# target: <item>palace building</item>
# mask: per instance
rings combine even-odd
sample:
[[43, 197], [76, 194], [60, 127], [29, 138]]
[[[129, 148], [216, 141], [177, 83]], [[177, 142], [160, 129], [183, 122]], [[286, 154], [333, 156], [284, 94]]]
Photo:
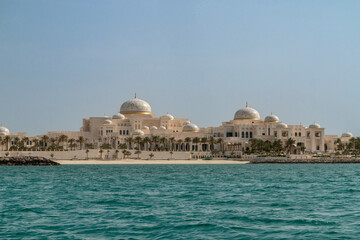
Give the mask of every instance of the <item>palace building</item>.
[[[271, 113], [271, 114], [262, 119], [258, 111], [247, 105], [235, 112], [233, 119], [223, 122], [220, 126], [200, 128], [188, 119], [184, 118], [176, 118], [168, 113], [157, 118], [153, 113], [149, 103], [136, 97], [136, 93], [134, 98], [123, 103], [120, 108], [119, 112], [110, 117], [110, 116], [84, 118], [82, 126], [79, 131], [66, 131], [48, 132], [47, 136], [55, 138], [65, 134], [69, 138], [77, 138], [81, 136], [86, 140], [86, 143], [92, 144], [95, 148], [99, 148], [105, 143], [111, 145], [112, 148], [118, 148], [119, 145], [126, 143], [126, 139], [130, 137], [134, 138], [138, 136], [142, 138], [156, 136], [163, 138], [171, 139], [174, 141], [172, 149], [176, 151], [209, 151], [214, 149], [214, 145], [210, 143], [199, 143], [187, 140], [197, 138], [201, 139], [203, 138], [222, 139], [224, 150], [235, 151], [240, 153], [246, 151], [249, 147], [249, 140], [254, 138], [272, 142], [276, 140], [281, 140], [284, 144], [287, 139], [292, 138], [295, 142], [293, 153], [300, 153], [301, 148], [307, 152], [315, 153], [334, 152], [336, 147], [334, 142], [339, 138], [335, 135], [325, 135], [325, 129], [316, 122], [308, 126], [301, 125], [291, 125], [281, 121], [279, 117]], [[4, 136], [9, 135], [14, 136], [18, 135], [24, 137], [24, 133], [18, 134], [10, 134], [9, 130], [4, 127], [0, 127], [0, 136]], [[341, 135], [342, 142], [348, 142], [352, 137], [351, 133], [347, 132]]]

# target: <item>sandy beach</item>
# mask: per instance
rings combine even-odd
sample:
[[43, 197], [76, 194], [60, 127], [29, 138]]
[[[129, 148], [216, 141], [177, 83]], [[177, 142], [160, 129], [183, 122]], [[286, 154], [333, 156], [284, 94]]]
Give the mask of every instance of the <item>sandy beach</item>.
[[70, 164], [244, 164], [249, 163], [248, 161], [228, 160], [201, 160], [203, 159], [195, 160], [159, 160], [153, 159], [155, 160], [130, 159], [108, 160], [104, 160], [91, 159], [87, 160], [54, 160], [57, 162], [63, 165]]

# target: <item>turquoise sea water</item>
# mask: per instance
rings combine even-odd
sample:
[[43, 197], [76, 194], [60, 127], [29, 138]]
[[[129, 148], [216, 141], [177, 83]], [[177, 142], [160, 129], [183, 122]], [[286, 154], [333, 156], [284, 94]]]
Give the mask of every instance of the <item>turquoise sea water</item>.
[[90, 165], [58, 166], [0, 166], [0, 239], [189, 239], [358, 239], [360, 235], [360, 165], [347, 165]]

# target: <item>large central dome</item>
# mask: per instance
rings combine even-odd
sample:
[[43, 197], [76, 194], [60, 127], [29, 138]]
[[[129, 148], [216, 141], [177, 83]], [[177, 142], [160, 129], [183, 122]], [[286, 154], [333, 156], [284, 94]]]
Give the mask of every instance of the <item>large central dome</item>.
[[238, 110], [235, 114], [234, 116], [234, 120], [258, 120], [260, 119], [260, 115], [259, 115], [258, 111], [252, 108], [248, 107], [248, 105], [246, 102], [246, 107]]
[[122, 104], [120, 109], [120, 113], [123, 114], [151, 114], [151, 109], [150, 105], [146, 101], [136, 98], [136, 94], [135, 93], [135, 98], [127, 101]]

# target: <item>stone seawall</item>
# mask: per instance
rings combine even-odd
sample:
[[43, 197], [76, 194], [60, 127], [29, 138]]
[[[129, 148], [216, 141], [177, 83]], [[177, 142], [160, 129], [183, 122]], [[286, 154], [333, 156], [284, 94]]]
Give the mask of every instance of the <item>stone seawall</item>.
[[61, 165], [58, 163], [43, 157], [28, 156], [24, 156], [22, 157], [0, 157], [0, 165], [42, 165], [40, 166], [49, 165]]
[[360, 158], [320, 158], [304, 159], [300, 159], [280, 158], [257, 158], [253, 159], [249, 159], [249, 163], [252, 164], [319, 164], [330, 163], [335, 164], [356, 163], [360, 163]]

